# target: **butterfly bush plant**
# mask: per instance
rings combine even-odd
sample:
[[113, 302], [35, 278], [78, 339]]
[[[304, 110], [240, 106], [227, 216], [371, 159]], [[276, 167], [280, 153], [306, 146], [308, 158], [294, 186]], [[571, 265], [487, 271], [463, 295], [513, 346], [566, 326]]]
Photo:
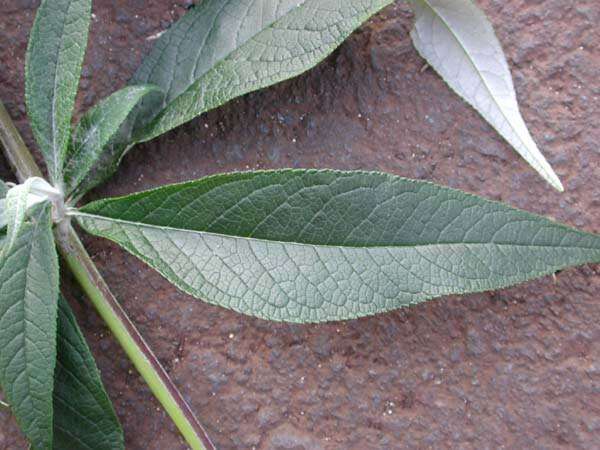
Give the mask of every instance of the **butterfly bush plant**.
[[[2, 106], [0, 136], [21, 184], [0, 183], [0, 384], [5, 400], [34, 449], [123, 449], [123, 434], [86, 343], [69, 306], [60, 294], [58, 249], [102, 317], [192, 448], [214, 448], [208, 436], [109, 290], [78, 240], [72, 223], [89, 233], [111, 240], [148, 264], [181, 290], [207, 302], [267, 320], [304, 323], [343, 320], [385, 312], [448, 294], [461, 294], [503, 288], [576, 265], [600, 261], [600, 236], [573, 229], [545, 218], [456, 190], [379, 172], [292, 169], [227, 173], [81, 205], [82, 196], [112, 175], [125, 153], [137, 143], [148, 141], [236, 97], [298, 75], [321, 61], [361, 24], [392, 0], [202, 0], [159, 38], [127, 86], [99, 102], [73, 126], [72, 117], [91, 15], [91, 0], [43, 0], [38, 10], [29, 41], [26, 62], [26, 107], [35, 139], [46, 165], [47, 178], [42, 177]], [[519, 112], [508, 66], [490, 23], [470, 0], [414, 0], [415, 24], [411, 34], [416, 49], [459, 96], [474, 107], [551, 186], [562, 191], [562, 184], [535, 144]]]

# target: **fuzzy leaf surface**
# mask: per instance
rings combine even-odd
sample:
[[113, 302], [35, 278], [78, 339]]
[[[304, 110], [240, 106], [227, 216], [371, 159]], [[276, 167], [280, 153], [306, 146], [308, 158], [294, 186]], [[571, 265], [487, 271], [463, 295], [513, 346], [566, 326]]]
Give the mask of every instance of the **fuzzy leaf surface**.
[[80, 210], [76, 220], [90, 233], [110, 239], [140, 258], [185, 292], [214, 304], [266, 319], [296, 322], [315, 322], [348, 319], [382, 312], [447, 294], [458, 294], [496, 289], [548, 274], [565, 267], [590, 262], [600, 262], [600, 237], [564, 226], [541, 217], [455, 190], [381, 173], [302, 170], [284, 170], [226, 174], [89, 204]]
[[111, 140], [117, 133], [134, 107], [139, 103], [142, 98], [151, 92], [158, 91], [156, 87], [148, 85], [134, 85], [122, 89], [114, 93], [87, 112], [82, 118], [74, 132], [72, 145], [69, 150], [65, 164], [65, 190], [67, 194], [72, 193], [86, 177], [93, 179], [97, 176], [96, 172], [104, 166], [104, 160], [111, 158]]
[[63, 297], [59, 296], [58, 309], [57, 364], [55, 369], [53, 398], [54, 408], [54, 450], [113, 450], [124, 449], [123, 434], [109, 398], [102, 383], [96, 364], [68, 303]]
[[51, 179], [55, 184], [62, 181], [62, 168], [71, 131], [71, 119], [87, 42], [91, 11], [91, 0], [43, 0], [37, 11], [35, 20], [30, 36], [26, 59], [26, 103], [32, 129], [39, 147], [45, 159]]
[[39, 195], [39, 189], [44, 189], [51, 186], [41, 178], [33, 177], [28, 179], [23, 183], [15, 186], [7, 191], [2, 208], [3, 218], [7, 231], [7, 238], [5, 246], [0, 251], [0, 263], [7, 254], [11, 251], [13, 246], [18, 238], [20, 232], [25, 223], [27, 213], [34, 205], [47, 201], [43, 195]]
[[499, 133], [546, 181], [559, 191], [563, 191], [563, 187], [559, 179], [533, 140], [520, 113], [510, 71], [501, 46], [491, 25], [481, 10], [470, 0], [413, 0], [416, 19], [411, 35], [414, 45], [418, 51], [455, 92], [478, 111]]
[[58, 283], [58, 260], [51, 228], [50, 203], [37, 206], [36, 212], [20, 229], [14, 245], [0, 265], [0, 385], [22, 430], [36, 450], [50, 449], [53, 441], [53, 408], [52, 403], [54, 370], [56, 361], [56, 334]]
[[298, 75], [317, 64], [341, 44], [344, 39], [364, 21], [388, 4], [392, 0], [261, 0], [250, 2], [239, 0], [207, 0], [200, 3], [161, 37], [134, 77], [134, 82], [157, 84], [165, 93], [163, 104], [164, 110], [145, 129], [134, 136], [136, 141], [146, 141], [188, 121], [200, 114], [223, 104], [236, 97]]

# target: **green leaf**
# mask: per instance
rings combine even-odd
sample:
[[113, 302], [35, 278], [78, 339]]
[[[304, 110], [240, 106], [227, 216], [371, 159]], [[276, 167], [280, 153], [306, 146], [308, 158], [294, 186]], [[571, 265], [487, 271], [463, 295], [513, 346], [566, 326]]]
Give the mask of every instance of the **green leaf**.
[[7, 185], [4, 181], [0, 180], [0, 199], [4, 199], [9, 189]]
[[563, 187], [559, 179], [534, 142], [520, 113], [510, 71], [500, 44], [491, 25], [482, 12], [469, 0], [412, 0], [415, 7], [416, 23], [410, 35], [417, 50], [457, 94], [478, 111], [521, 156], [549, 183], [557, 190], [563, 191]]
[[239, 0], [204, 0], [187, 14], [161, 37], [134, 77], [134, 83], [154, 83], [166, 93], [163, 104], [165, 108], [154, 121], [135, 137], [138, 142], [154, 138], [210, 109], [215, 108], [236, 97], [298, 75], [317, 64], [336, 48], [351, 32], [372, 15], [391, 2], [390, 0], [289, 0], [248, 2]]
[[[0, 231], [6, 227], [7, 223], [5, 213], [5, 198], [8, 191], [8, 186], [0, 179]], [[2, 250], [0, 245], [0, 255], [2, 254]]]
[[568, 266], [600, 261], [600, 237], [573, 229], [532, 214], [451, 189], [381, 173], [302, 170], [283, 170], [219, 175], [118, 198], [102, 200], [85, 205], [76, 216], [79, 223], [90, 233], [111, 239], [152, 266], [183, 291], [212, 303], [266, 319], [296, 322], [314, 322], [347, 319], [383, 312], [447, 294], [458, 294], [496, 289], [548, 274]]
[[18, 237], [22, 227], [25, 222], [25, 218], [28, 207], [28, 196], [34, 179], [30, 178], [24, 183], [14, 187], [7, 192], [6, 197], [3, 201], [2, 205], [2, 219], [3, 225], [1, 228], [7, 227], [7, 236], [3, 246], [0, 252], [0, 265], [4, 259], [11, 251]]
[[393, 0], [285, 0], [248, 2], [240, 0], [203, 0], [161, 36], [132, 79], [130, 84], [154, 84], [161, 90], [161, 95], [146, 96], [134, 109], [112, 143], [106, 157], [92, 170], [97, 176], [87, 179], [76, 191], [77, 199], [112, 174], [123, 156], [135, 143], [149, 140], [193, 118], [234, 98], [295, 76], [313, 67], [330, 53], [358, 26]]
[[38, 177], [33, 177], [28, 179], [23, 183], [12, 188], [7, 192], [3, 207], [3, 220], [7, 229], [7, 239], [6, 244], [0, 252], [0, 263], [6, 255], [11, 252], [14, 245], [24, 224], [27, 213], [33, 206], [48, 200], [47, 193], [55, 194], [58, 192], [43, 179]]
[[59, 295], [57, 352], [58, 356], [54, 379], [54, 450], [88, 449], [93, 450], [111, 450], [124, 449], [123, 434], [109, 398], [105, 390], [92, 355], [67, 301]]
[[[134, 107], [139, 103], [141, 99], [149, 93], [159, 89], [154, 86], [148, 85], [128, 86], [116, 92], [105, 99], [85, 114], [79, 123], [75, 131], [72, 144], [69, 150], [65, 164], [65, 190], [67, 194], [71, 193], [87, 178], [94, 179], [98, 177], [97, 171], [101, 170], [106, 165], [105, 160], [111, 161], [111, 148], [110, 141], [116, 134]], [[115, 169], [111, 168], [110, 173]]]
[[21, 227], [14, 246], [0, 266], [0, 384], [21, 428], [36, 450], [50, 449], [53, 437], [53, 410], [52, 405], [53, 377], [56, 360], [56, 333], [58, 282], [58, 261], [51, 228], [50, 204], [46, 203], [36, 208], [36, 214]]
[[26, 58], [26, 100], [31, 126], [40, 149], [45, 159], [51, 179], [55, 184], [62, 182], [62, 169], [71, 129], [71, 118], [87, 41], [91, 10], [91, 0], [43, 0], [38, 10], [31, 33]]
[[[4, 230], [7, 224], [7, 221], [5, 213], [5, 200], [4, 198], [0, 198], [0, 230]], [[2, 250], [0, 248], [0, 255], [2, 254]], [[1, 255], [0, 257], [0, 262], [1, 260]]]

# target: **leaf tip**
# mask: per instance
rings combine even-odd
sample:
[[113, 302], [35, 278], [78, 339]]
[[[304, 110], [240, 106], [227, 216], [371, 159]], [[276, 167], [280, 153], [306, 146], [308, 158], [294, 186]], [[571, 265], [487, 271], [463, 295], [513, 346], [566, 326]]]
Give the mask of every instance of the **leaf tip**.
[[554, 171], [555, 170], [550, 169], [549, 173], [545, 176], [544, 177], [551, 186], [556, 190], [561, 193], [563, 193], [565, 189], [562, 183], [559, 178]]

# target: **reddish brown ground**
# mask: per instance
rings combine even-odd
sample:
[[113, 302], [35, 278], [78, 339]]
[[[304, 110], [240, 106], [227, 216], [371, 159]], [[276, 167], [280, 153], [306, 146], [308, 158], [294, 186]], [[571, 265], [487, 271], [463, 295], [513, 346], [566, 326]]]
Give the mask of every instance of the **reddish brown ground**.
[[[585, 266], [497, 293], [445, 298], [401, 311], [355, 321], [314, 326], [272, 324], [205, 304], [184, 295], [133, 257], [106, 241], [87, 237], [85, 241], [104, 276], [205, 424], [219, 448], [304, 449], [481, 448], [596, 448], [600, 437], [600, 266]], [[542, 149], [565, 183], [565, 194], [554, 192], [467, 106], [458, 99], [431, 70], [420, 71], [424, 63], [409, 42], [410, 10], [403, 2], [388, 8], [357, 32], [323, 64], [299, 78], [233, 102], [129, 153], [114, 179], [90, 197], [124, 193], [223, 171], [283, 167], [321, 167], [375, 169], [434, 181], [507, 202], [593, 232], [600, 232], [600, 54], [600, 5], [599, 1], [529, 0], [478, 0], [493, 22], [509, 58], [524, 116]], [[123, 85], [151, 44], [148, 39], [184, 12], [185, 1], [97, 0], [79, 105], [83, 110]], [[176, 431], [82, 295], [67, 281], [67, 287], [89, 341], [125, 429], [128, 449], [185, 449]], [[0, 95], [31, 145], [23, 98], [24, 55], [36, 0], [3, 0], [0, 21]], [[0, 409], [0, 448], [26, 448], [9, 412]], [[0, 176], [7, 176], [6, 163], [0, 163]]]

